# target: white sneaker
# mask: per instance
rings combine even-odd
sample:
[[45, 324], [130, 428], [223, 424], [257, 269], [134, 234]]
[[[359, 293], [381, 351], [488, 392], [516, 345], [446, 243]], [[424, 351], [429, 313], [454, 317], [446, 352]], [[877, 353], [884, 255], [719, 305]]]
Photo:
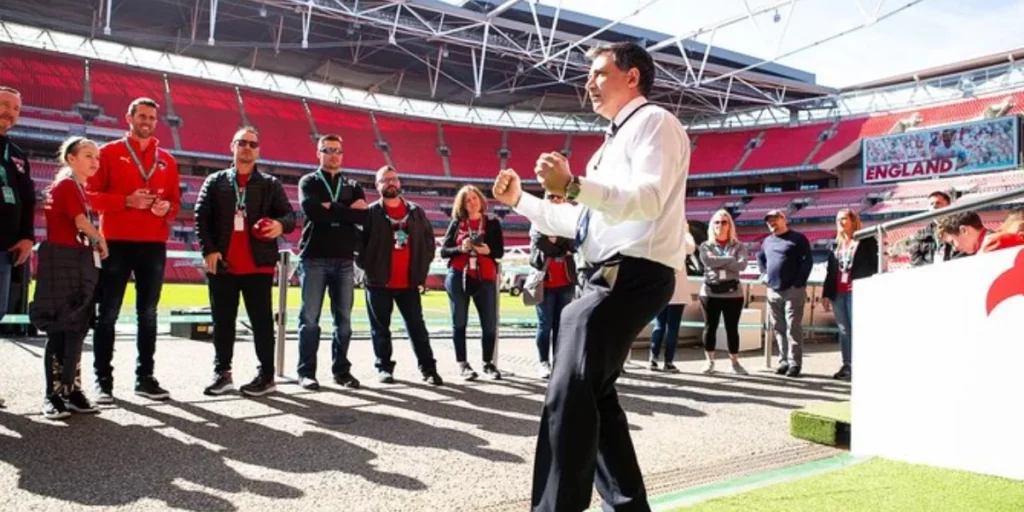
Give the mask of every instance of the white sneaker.
[[551, 367], [549, 362], [540, 362], [538, 366], [538, 377], [542, 379], [549, 379], [551, 375]]
[[748, 373], [740, 363], [738, 360], [731, 360], [732, 369], [733, 373], [739, 375], [748, 375]]
[[712, 360], [707, 360], [703, 368], [701, 373], [706, 374], [711, 374], [715, 372], [715, 362]]

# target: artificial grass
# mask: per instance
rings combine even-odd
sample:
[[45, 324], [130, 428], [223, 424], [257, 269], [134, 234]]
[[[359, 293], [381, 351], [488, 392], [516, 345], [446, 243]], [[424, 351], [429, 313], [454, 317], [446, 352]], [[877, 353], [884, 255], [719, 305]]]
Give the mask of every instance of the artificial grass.
[[790, 423], [790, 434], [797, 438], [829, 446], [845, 446], [849, 445], [850, 423], [850, 402], [821, 402], [792, 412]]
[[680, 512], [743, 512], [842, 511], [846, 512], [871, 511], [915, 512], [954, 511], [1018, 512], [1024, 509], [1024, 482], [961, 471], [943, 469], [876, 458], [823, 474], [795, 480], [736, 495], [717, 499], [674, 510]]

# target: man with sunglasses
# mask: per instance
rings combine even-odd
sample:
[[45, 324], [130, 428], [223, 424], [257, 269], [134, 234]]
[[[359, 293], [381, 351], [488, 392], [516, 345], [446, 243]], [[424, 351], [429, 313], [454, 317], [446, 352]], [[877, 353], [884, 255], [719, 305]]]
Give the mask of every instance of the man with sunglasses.
[[420, 290], [425, 284], [435, 253], [433, 228], [423, 208], [403, 197], [398, 173], [389, 166], [384, 166], [376, 173], [376, 187], [382, 199], [370, 205], [363, 231], [363, 246], [356, 261], [366, 276], [365, 295], [379, 380], [383, 383], [393, 383], [394, 362], [391, 358], [393, 349], [390, 325], [393, 309], [396, 304], [403, 319], [416, 357], [423, 381], [436, 386], [444, 384], [438, 373], [423, 315]]
[[351, 373], [351, 365], [347, 357], [352, 332], [351, 323], [354, 295], [354, 254], [361, 240], [359, 228], [367, 219], [367, 205], [364, 192], [355, 181], [345, 178], [340, 172], [343, 159], [343, 140], [338, 134], [327, 134], [320, 137], [317, 146], [319, 168], [298, 180], [301, 207], [306, 217], [302, 232], [299, 270], [302, 294], [299, 321], [299, 358], [297, 370], [300, 386], [308, 390], [320, 389], [317, 379], [317, 360], [321, 331], [319, 324], [325, 291], [329, 292], [334, 327], [332, 339], [332, 372], [335, 383], [347, 388], [358, 388], [360, 383]]
[[208, 395], [221, 395], [233, 389], [232, 366], [235, 327], [240, 295], [244, 300], [247, 314], [253, 333], [253, 342], [259, 363], [258, 374], [251, 382], [240, 387], [241, 394], [252, 396], [261, 396], [275, 391], [274, 344], [274, 327], [271, 297], [275, 267], [278, 260], [277, 238], [295, 229], [295, 215], [282, 185], [274, 176], [260, 171], [256, 165], [259, 152], [258, 132], [253, 127], [244, 127], [236, 132], [232, 140], [233, 167], [209, 175], [201, 188], [195, 208], [196, 231], [205, 262], [214, 327], [215, 370], [212, 382], [203, 392]]

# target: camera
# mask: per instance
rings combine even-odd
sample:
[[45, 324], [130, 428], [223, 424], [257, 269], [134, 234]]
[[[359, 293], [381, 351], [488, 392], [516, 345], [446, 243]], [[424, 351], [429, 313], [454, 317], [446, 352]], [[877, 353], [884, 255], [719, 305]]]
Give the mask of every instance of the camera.
[[475, 246], [480, 246], [484, 245], [484, 241], [480, 234], [471, 234], [469, 238], [471, 244]]

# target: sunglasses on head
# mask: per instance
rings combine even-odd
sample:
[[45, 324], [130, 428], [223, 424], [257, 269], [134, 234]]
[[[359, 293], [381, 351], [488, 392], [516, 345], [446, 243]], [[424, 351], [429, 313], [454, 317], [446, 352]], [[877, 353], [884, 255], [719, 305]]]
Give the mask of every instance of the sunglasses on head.
[[342, 154], [343, 152], [342, 148], [324, 147], [322, 147], [318, 149], [320, 153], [329, 154]]
[[247, 146], [251, 148], [255, 149], [259, 147], [259, 141], [252, 141], [241, 139], [239, 139], [234, 141], [235, 144], [240, 147], [245, 147]]

